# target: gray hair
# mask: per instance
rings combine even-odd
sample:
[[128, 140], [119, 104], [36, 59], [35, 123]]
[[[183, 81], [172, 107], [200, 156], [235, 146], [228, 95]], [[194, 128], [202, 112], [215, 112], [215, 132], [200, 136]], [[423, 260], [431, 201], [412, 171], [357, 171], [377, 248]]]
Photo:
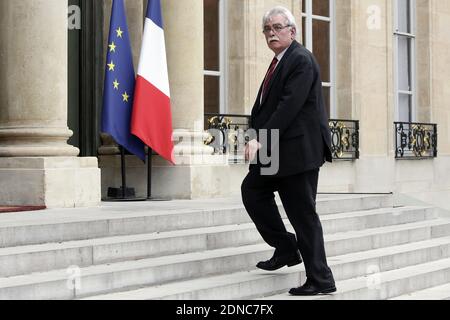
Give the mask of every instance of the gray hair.
[[295, 18], [291, 12], [286, 8], [282, 6], [276, 6], [270, 10], [264, 15], [263, 20], [263, 29], [265, 25], [266, 25], [270, 18], [277, 15], [281, 15], [285, 17], [287, 21], [289, 26], [294, 27], [297, 31], [297, 26]]

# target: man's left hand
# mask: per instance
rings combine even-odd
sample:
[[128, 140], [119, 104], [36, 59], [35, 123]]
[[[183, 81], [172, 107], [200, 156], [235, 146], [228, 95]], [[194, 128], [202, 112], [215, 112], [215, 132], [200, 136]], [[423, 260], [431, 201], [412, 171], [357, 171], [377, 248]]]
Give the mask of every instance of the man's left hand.
[[262, 147], [262, 145], [255, 139], [250, 141], [249, 141], [245, 148], [245, 160], [248, 162], [253, 162], [259, 149], [263, 148]]

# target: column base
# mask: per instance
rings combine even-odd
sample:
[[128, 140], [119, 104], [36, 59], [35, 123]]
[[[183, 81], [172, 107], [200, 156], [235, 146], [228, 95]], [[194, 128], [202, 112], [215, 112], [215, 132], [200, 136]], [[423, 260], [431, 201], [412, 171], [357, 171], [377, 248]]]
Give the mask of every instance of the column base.
[[30, 128], [26, 127], [24, 128], [0, 128], [0, 157], [39, 157], [76, 157], [79, 153], [79, 149], [67, 144], [67, 140], [72, 136], [73, 132], [66, 128], [46, 128], [42, 127]]
[[100, 203], [101, 184], [100, 173], [96, 158], [56, 157], [45, 157], [27, 158], [13, 157], [15, 158], [0, 158], [0, 205], [12, 206], [16, 205], [43, 206], [50, 208], [84, 207], [91, 206], [98, 206]]

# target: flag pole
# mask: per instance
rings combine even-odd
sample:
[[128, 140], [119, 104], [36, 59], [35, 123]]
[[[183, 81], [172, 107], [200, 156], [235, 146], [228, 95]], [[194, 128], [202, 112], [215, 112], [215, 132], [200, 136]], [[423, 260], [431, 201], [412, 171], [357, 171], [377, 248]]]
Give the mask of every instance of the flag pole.
[[120, 146], [121, 158], [121, 167], [122, 183], [122, 187], [121, 198], [123, 199], [127, 198], [127, 194], [126, 177], [126, 171], [125, 154], [125, 150], [123, 146]]
[[152, 150], [149, 146], [148, 148], [148, 168], [147, 172], [148, 176], [147, 179], [147, 200], [151, 200], [152, 198], [151, 194], [152, 194], [151, 186], [152, 180]]
[[120, 154], [121, 160], [121, 176], [122, 184], [120, 188], [111, 188], [113, 187], [108, 188], [108, 198], [102, 201], [145, 201], [145, 198], [140, 198], [136, 197], [136, 193], [134, 188], [127, 188], [126, 171], [126, 152], [123, 146], [119, 145]]
[[126, 178], [126, 167], [125, 148], [119, 144], [119, 148], [121, 160], [121, 178], [122, 182], [120, 188], [108, 188], [108, 200], [119, 201], [136, 200], [134, 188], [128, 188]]

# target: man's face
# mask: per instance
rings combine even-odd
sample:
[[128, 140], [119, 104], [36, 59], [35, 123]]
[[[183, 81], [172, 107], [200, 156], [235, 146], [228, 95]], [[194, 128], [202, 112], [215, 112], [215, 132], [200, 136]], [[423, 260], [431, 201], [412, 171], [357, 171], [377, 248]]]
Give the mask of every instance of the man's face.
[[295, 38], [295, 29], [291, 27], [287, 27], [288, 23], [286, 18], [282, 15], [275, 15], [269, 19], [264, 28], [264, 34], [266, 38], [267, 43], [270, 49], [277, 55], [284, 51], [284, 50], [290, 46]]

